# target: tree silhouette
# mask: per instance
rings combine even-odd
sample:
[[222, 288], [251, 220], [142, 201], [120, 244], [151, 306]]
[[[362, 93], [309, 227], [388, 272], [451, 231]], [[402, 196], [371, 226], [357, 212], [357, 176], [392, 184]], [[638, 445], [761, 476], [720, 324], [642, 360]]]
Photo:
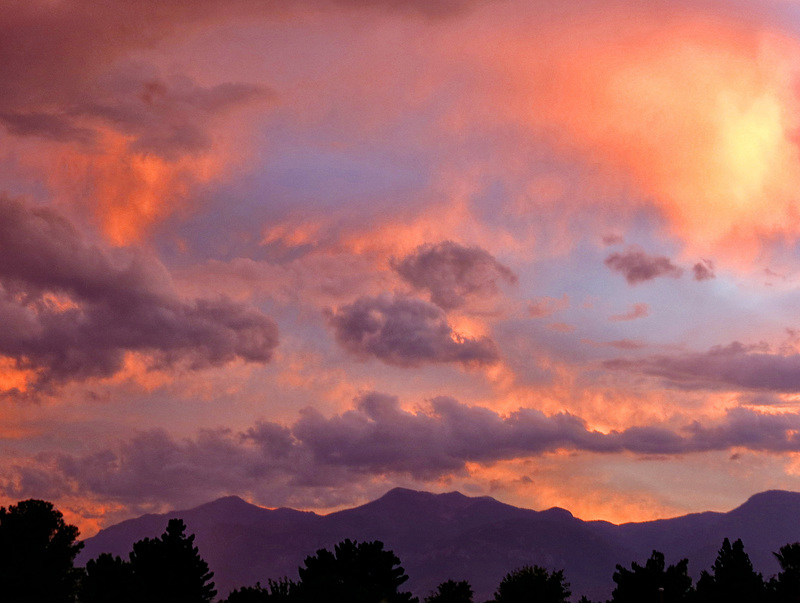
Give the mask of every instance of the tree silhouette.
[[50, 503], [42, 500], [29, 499], [6, 508], [0, 506], [0, 596], [4, 603], [71, 603], [75, 601], [81, 571], [73, 567], [74, 559], [84, 544], [76, 541], [79, 532], [77, 527], [66, 524], [61, 513]]
[[233, 590], [225, 601], [225, 603], [289, 603], [300, 600], [299, 597], [298, 584], [286, 578], [275, 581], [269, 579], [267, 588], [262, 587], [259, 583], [252, 587], [244, 587]]
[[165, 533], [159, 538], [146, 538], [135, 543], [130, 558], [136, 585], [137, 594], [141, 599], [150, 603], [210, 603], [217, 593], [212, 582], [213, 573], [209, 572], [207, 563], [200, 557], [198, 550], [194, 545], [194, 534], [188, 537], [184, 534], [186, 527], [181, 519], [170, 519]]
[[781, 567], [781, 571], [772, 585], [778, 600], [782, 603], [791, 603], [800, 602], [800, 541], [782, 546], [777, 553], [773, 553], [777, 559]]
[[80, 593], [80, 603], [136, 603], [136, 588], [132, 564], [116, 556], [104, 552], [96, 558], [87, 562], [86, 569], [86, 574], [82, 582]]
[[438, 585], [436, 590], [432, 594], [425, 598], [425, 603], [472, 603], [473, 599], [473, 591], [469, 582], [465, 580], [456, 582], [452, 580], [448, 580]]
[[566, 603], [570, 595], [569, 584], [565, 580], [562, 570], [550, 572], [547, 569], [534, 565], [520, 568], [506, 575], [500, 583], [496, 592], [494, 602], [499, 603]]
[[612, 593], [612, 602], [617, 603], [680, 603], [688, 600], [692, 591], [692, 582], [688, 574], [688, 560], [684, 559], [673, 565], [665, 568], [664, 554], [654, 550], [651, 556], [642, 567], [633, 561], [630, 571], [617, 564], [613, 579], [617, 586]]
[[383, 549], [383, 543], [379, 541], [357, 543], [348, 539], [336, 545], [333, 553], [325, 549], [318, 550], [316, 555], [307, 557], [304, 562], [305, 567], [299, 567], [300, 582], [298, 591], [303, 601], [318, 603], [332, 602], [367, 603], [405, 603], [417, 600], [408, 592], [399, 592], [398, 587], [409, 579], [400, 565], [400, 560], [393, 552]]
[[766, 593], [764, 581], [760, 573], [755, 572], [749, 557], [745, 552], [741, 539], [736, 540], [733, 545], [725, 538], [716, 560], [712, 567], [712, 573], [703, 571], [697, 585], [697, 596], [699, 601], [711, 603], [758, 603], [764, 600]]

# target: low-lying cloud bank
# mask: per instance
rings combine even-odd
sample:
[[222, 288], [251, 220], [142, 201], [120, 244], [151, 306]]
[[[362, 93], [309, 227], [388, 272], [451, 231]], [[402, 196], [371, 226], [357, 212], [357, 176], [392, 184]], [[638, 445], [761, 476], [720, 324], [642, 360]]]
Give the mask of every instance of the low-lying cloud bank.
[[263, 504], [272, 506], [295, 504], [312, 496], [319, 506], [337, 503], [343, 489], [391, 475], [424, 482], [468, 472], [467, 463], [477, 463], [488, 466], [499, 461], [531, 457], [562, 450], [600, 454], [677, 455], [737, 449], [766, 452], [800, 452], [800, 414], [765, 414], [742, 408], [728, 411], [723, 417], [704, 423], [695, 421], [678, 428], [642, 426], [604, 433], [590, 429], [582, 419], [566, 412], [548, 416], [537, 410], [522, 408], [505, 416], [484, 407], [468, 406], [448, 396], [431, 399], [425, 408], [414, 411], [403, 410], [395, 396], [372, 392], [358, 397], [352, 410], [328, 418], [308, 407], [291, 426], [264, 420], [241, 432], [224, 429], [202, 432], [193, 439], [175, 439], [161, 429], [140, 433], [116, 447], [85, 454], [44, 453], [0, 472], [1, 491], [9, 498], [78, 496], [120, 503], [139, 509], [158, 504], [176, 506], [202, 502], [227, 493], [249, 494]]

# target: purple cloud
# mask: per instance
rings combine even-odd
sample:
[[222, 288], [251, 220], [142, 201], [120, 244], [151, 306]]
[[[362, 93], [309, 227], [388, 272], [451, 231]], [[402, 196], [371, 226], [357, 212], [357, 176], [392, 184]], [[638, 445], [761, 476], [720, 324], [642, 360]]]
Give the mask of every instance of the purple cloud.
[[704, 259], [694, 265], [692, 269], [693, 271], [693, 278], [698, 281], [709, 280], [715, 278], [714, 265], [712, 261]]
[[480, 365], [492, 363], [498, 360], [499, 356], [495, 343], [487, 337], [475, 338], [463, 337], [454, 332], [448, 323], [445, 313], [440, 307], [418, 299], [384, 294], [378, 297], [363, 297], [331, 314], [329, 320], [334, 330], [337, 342], [348, 351], [362, 358], [375, 357], [388, 364], [405, 367], [413, 367], [428, 363], [448, 363], [455, 362], [467, 365]]
[[405, 280], [416, 288], [427, 290], [430, 294], [431, 301], [446, 310], [463, 306], [469, 297], [488, 297], [498, 294], [498, 281], [510, 284], [516, 283], [517, 277], [509, 268], [499, 262], [488, 252], [478, 247], [466, 247], [451, 241], [445, 241], [435, 245], [423, 245], [414, 252], [401, 260], [392, 262], [392, 266]]
[[670, 259], [664, 256], [652, 256], [635, 247], [630, 247], [621, 253], [616, 252], [606, 257], [605, 264], [611, 269], [624, 275], [628, 283], [633, 285], [663, 276], [678, 278], [682, 275], [683, 270], [672, 263]]
[[738, 448], [771, 452], [800, 452], [800, 414], [765, 414], [742, 408], [730, 410], [723, 417], [704, 423], [694, 421], [677, 428], [657, 425], [633, 427], [608, 433], [591, 431], [579, 417], [565, 413], [548, 416], [538, 410], [522, 408], [505, 416], [487, 408], [465, 405], [450, 397], [434, 397], [425, 410], [404, 411], [396, 397], [371, 391], [357, 398], [353, 409], [328, 418], [308, 407], [292, 426], [263, 421], [239, 434], [226, 429], [199, 432], [195, 438], [176, 440], [160, 429], [140, 433], [116, 447], [85, 454], [44, 453], [29, 462], [0, 470], [0, 489], [9, 497], [76, 495], [89, 495], [141, 507], [160, 504], [195, 504], [227, 493], [251, 493], [264, 504], [275, 506], [308, 499], [323, 488], [333, 491], [389, 474], [404, 475], [423, 482], [463, 471], [468, 463], [491, 464], [498, 461], [536, 456], [558, 450], [580, 450], [606, 454], [628, 452], [640, 455], [680, 455]]
[[771, 352], [765, 345], [745, 345], [739, 342], [734, 342], [726, 346], [716, 346], [703, 353], [688, 353], [674, 356], [660, 355], [639, 359], [615, 359], [605, 363], [606, 368], [627, 370], [661, 377], [686, 387], [699, 388], [745, 388], [779, 392], [800, 392], [800, 354], [781, 355]]
[[267, 363], [278, 341], [277, 327], [272, 320], [254, 308], [222, 298], [186, 300], [180, 299], [164, 266], [146, 253], [132, 250], [110, 250], [88, 243], [71, 223], [52, 209], [2, 197], [0, 201], [0, 319], [5, 327], [0, 332], [0, 355], [11, 358], [17, 367], [35, 371], [34, 391], [42, 391], [60, 383], [110, 376], [121, 370], [125, 353], [132, 350], [146, 354], [152, 367], [166, 368], [181, 363], [193, 369], [228, 363], [238, 358], [250, 362]]

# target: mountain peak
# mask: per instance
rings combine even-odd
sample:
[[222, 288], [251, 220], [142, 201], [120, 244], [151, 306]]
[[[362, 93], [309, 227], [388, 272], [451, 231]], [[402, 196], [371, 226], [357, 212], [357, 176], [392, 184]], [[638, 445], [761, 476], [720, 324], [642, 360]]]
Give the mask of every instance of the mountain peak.
[[800, 502], [800, 493], [781, 490], [768, 490], [752, 496], [744, 503], [731, 512], [741, 512], [745, 511], [752, 512], [766, 512], [766, 509], [781, 509], [798, 505]]
[[417, 499], [422, 498], [429, 499], [435, 496], [435, 494], [425, 491], [421, 491], [400, 487], [395, 487], [386, 492], [385, 494], [377, 499], [375, 500], [394, 500]]
[[573, 519], [574, 515], [568, 510], [560, 507], [553, 507], [541, 512], [546, 514], [547, 516], [552, 518], [569, 519]]

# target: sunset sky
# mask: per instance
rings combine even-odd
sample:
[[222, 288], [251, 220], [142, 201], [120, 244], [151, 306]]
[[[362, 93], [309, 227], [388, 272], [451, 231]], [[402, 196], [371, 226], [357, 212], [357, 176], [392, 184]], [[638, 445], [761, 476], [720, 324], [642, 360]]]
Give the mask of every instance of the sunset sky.
[[31, 497], [51, 500], [87, 536], [126, 517], [193, 506], [232, 493], [266, 507], [290, 506], [324, 513], [370, 501], [395, 486], [489, 496], [526, 508], [566, 507], [583, 520], [639, 521], [703, 510], [729, 510], [765, 489], [800, 490], [800, 6], [796, 0], [226, 0], [3, 0], [0, 43], [0, 505]]

